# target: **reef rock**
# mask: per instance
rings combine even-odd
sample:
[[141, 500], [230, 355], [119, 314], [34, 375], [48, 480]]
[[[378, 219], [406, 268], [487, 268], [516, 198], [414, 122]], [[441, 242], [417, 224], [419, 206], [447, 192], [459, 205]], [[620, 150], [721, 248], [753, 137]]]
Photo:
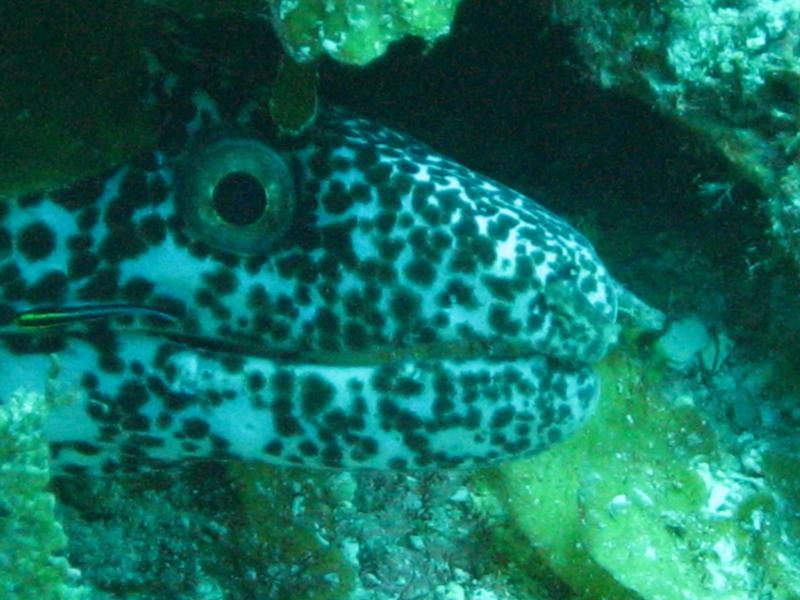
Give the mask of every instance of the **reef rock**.
[[554, 13], [560, 22], [575, 27], [574, 34], [580, 52], [601, 85], [616, 88], [635, 95], [703, 135], [729, 160], [738, 175], [757, 185], [764, 195], [763, 207], [772, 220], [772, 233], [800, 265], [800, 121], [800, 62], [796, 61], [800, 40], [800, 5], [788, 0], [744, 1], [701, 0], [690, 2], [671, 0], [644, 5], [633, 0], [558, 0]]

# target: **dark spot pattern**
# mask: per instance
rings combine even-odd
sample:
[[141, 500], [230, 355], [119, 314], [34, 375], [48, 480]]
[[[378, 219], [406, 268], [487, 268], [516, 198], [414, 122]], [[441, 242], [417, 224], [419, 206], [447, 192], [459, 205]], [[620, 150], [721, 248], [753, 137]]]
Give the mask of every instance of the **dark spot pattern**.
[[333, 108], [322, 109], [314, 128], [296, 139], [279, 138], [262, 113], [238, 114], [236, 126], [268, 144], [289, 166], [298, 205], [280, 238], [262, 254], [247, 254], [208, 245], [194, 237], [172, 186], [186, 148], [225, 131], [234, 110], [207, 110], [180, 85], [174, 90], [160, 147], [107, 175], [52, 195], [36, 194], [0, 205], [0, 326], [13, 324], [18, 308], [66, 315], [57, 328], [0, 333], [0, 361], [32, 361], [44, 370], [50, 352], [62, 352], [65, 370], [86, 393], [81, 431], [93, 433], [85, 439], [52, 440], [57, 462], [67, 472], [110, 473], [162, 466], [182, 457], [255, 458], [284, 464], [399, 469], [467, 466], [533, 452], [569, 435], [589, 417], [597, 400], [597, 380], [589, 365], [603, 356], [613, 340], [617, 288], [587, 241], [561, 220], [527, 198], [442, 157], [415, 140]]
[[38, 261], [44, 259], [52, 253], [55, 247], [55, 242], [56, 238], [54, 232], [48, 224], [43, 222], [34, 222], [21, 229], [17, 237], [17, 247], [22, 255], [30, 261]]

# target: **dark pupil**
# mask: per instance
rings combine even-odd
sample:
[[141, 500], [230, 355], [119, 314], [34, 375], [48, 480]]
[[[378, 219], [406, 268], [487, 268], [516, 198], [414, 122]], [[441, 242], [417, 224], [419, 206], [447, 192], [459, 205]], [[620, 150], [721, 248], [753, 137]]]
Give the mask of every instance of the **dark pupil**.
[[222, 178], [214, 189], [213, 198], [214, 209], [222, 219], [231, 224], [239, 226], [249, 225], [257, 221], [263, 214], [266, 206], [266, 196], [265, 191], [258, 179], [249, 174], [241, 172], [234, 172]]

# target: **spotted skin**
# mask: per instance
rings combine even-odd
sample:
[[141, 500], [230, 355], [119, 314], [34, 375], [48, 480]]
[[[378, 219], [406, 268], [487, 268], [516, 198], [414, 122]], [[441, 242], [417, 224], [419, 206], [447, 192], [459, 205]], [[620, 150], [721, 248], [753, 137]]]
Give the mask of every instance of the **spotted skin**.
[[[0, 205], [0, 359], [5, 376], [0, 386], [3, 398], [20, 387], [40, 390], [53, 360], [58, 365], [57, 390], [78, 393], [78, 400], [54, 411], [45, 427], [57, 466], [67, 472], [117, 472], [164, 465], [190, 457], [216, 457], [335, 468], [404, 468], [468, 466], [534, 452], [572, 434], [591, 414], [600, 392], [592, 366], [615, 340], [619, 290], [585, 237], [532, 200], [441, 156], [413, 139], [335, 108], [324, 108], [313, 128], [298, 139], [276, 137], [263, 112], [250, 106], [226, 116], [215, 98], [197, 90], [182, 107], [182, 127], [172, 127], [159, 147], [106, 176], [57, 193], [22, 197]], [[193, 160], [205, 146], [228, 138], [255, 140], [271, 149], [286, 169], [296, 205], [266, 249], [254, 252], [226, 251], [225, 240], [237, 237], [236, 224], [216, 241], [199, 237], [191, 226], [193, 198], [182, 198], [181, 178], [202, 175]], [[60, 319], [37, 326], [24, 325], [19, 315], [51, 313]]]

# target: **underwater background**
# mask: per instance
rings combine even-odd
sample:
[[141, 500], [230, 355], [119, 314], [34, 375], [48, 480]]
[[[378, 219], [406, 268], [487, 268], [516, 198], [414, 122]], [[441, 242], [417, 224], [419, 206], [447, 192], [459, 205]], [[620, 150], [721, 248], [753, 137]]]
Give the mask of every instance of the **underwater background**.
[[[800, 288], [797, 271], [798, 139], [800, 11], [789, 2], [610, 3], [509, 1], [329, 2], [173, 2], [88, 2], [5, 3], [0, 9], [0, 172], [0, 195], [15, 197], [97, 176], [152, 144], [160, 132], [144, 100], [142, 48], [173, 36], [192, 41], [193, 63], [209, 82], [219, 73], [236, 82], [235, 92], [263, 99], [290, 129], [310, 126], [317, 97], [414, 136], [449, 158], [535, 199], [584, 234], [619, 282], [668, 316], [662, 332], [623, 331], [616, 347], [597, 367], [603, 387], [598, 411], [578, 434], [534, 456], [481, 469], [380, 472], [324, 471], [211, 461], [123, 477], [51, 478], [42, 426], [53, 399], [22, 392], [0, 404], [0, 594], [3, 598], [370, 599], [800, 599], [798, 439], [800, 376]], [[361, 21], [375, 24], [350, 33], [345, 16], [359, 7]], [[284, 53], [301, 65], [287, 75], [277, 67]]]

